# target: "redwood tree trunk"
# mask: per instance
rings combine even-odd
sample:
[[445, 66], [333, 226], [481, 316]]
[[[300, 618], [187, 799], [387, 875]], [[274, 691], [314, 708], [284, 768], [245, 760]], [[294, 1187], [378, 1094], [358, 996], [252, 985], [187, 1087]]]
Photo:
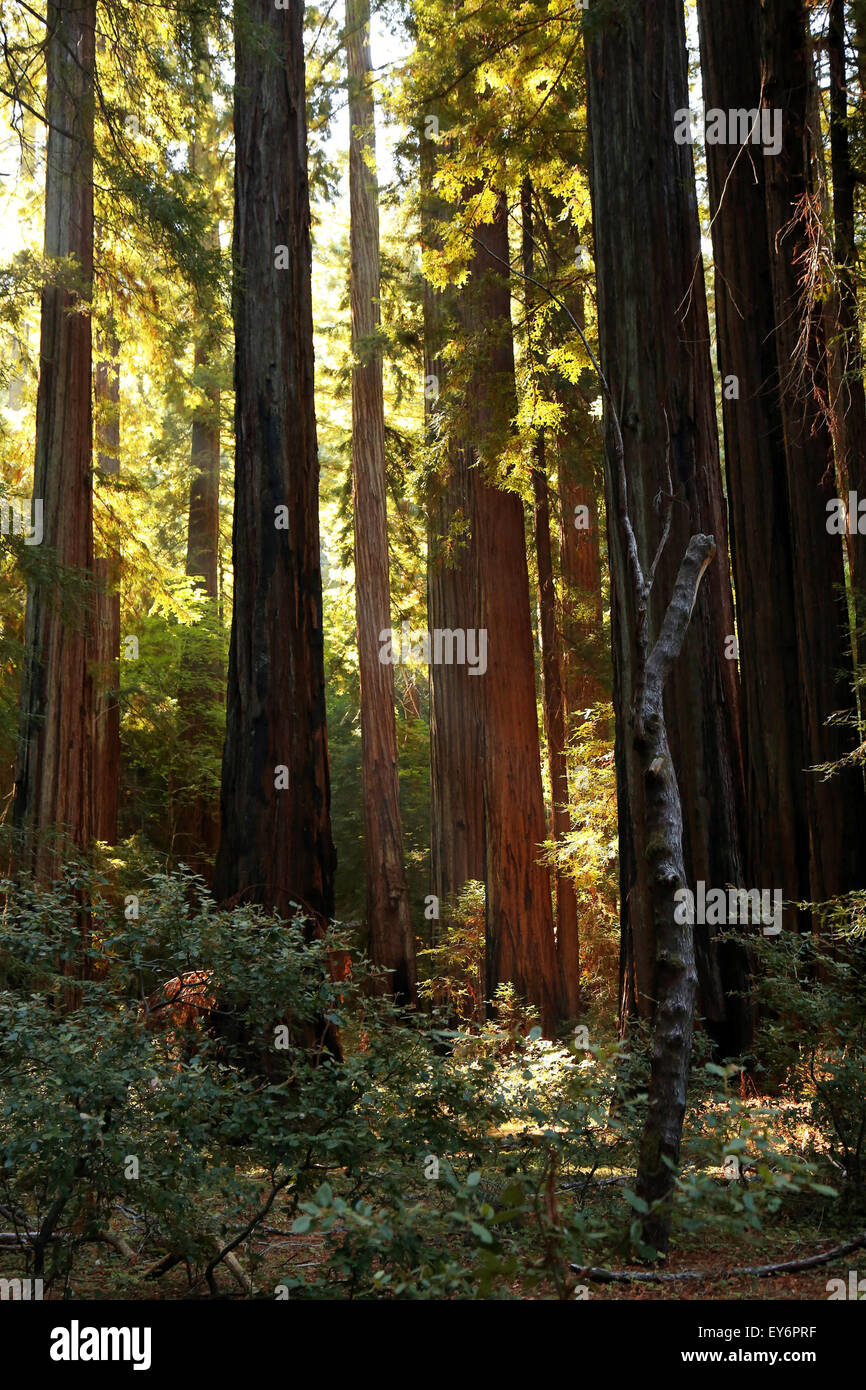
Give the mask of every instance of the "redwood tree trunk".
[[44, 548], [63, 570], [62, 587], [43, 574], [32, 579], [28, 588], [25, 665], [21, 699], [21, 735], [14, 812], [15, 822], [35, 835], [33, 864], [37, 877], [50, 877], [58, 862], [43, 833], [56, 826], [77, 846], [87, 846], [94, 832], [91, 780], [93, 763], [92, 586], [93, 577], [91, 351], [90, 297], [93, 260], [93, 92], [95, 13], [93, 0], [49, 0], [47, 15], [46, 102], [48, 126], [44, 247], [46, 258], [74, 257], [81, 283], [75, 290], [49, 285], [42, 291], [40, 373], [37, 403], [34, 498], [43, 504]]
[[302, 2], [292, 0], [288, 10], [277, 10], [269, 0], [248, 0], [235, 11], [235, 136], [236, 146], [233, 309], [235, 329], [236, 463], [233, 539], [234, 599], [227, 696], [227, 727], [222, 779], [222, 833], [215, 878], [217, 896], [256, 901], [289, 916], [297, 903], [318, 921], [332, 916], [335, 857], [331, 835], [326, 723], [318, 507], [318, 466], [314, 403], [310, 222], [307, 172]]
[[415, 951], [404, 866], [398, 772], [393, 665], [380, 662], [380, 632], [391, 626], [382, 353], [376, 339], [380, 324], [379, 220], [371, 57], [369, 43], [370, 0], [346, 0], [346, 24], [350, 126], [350, 192], [351, 310], [353, 349], [356, 360], [352, 374], [352, 449], [356, 612], [358, 639], [368, 926], [371, 960], [389, 972], [390, 988], [400, 1003], [414, 1002], [416, 981]]
[[[855, 202], [855, 174], [852, 163], [848, 108], [848, 87], [846, 65], [844, 0], [830, 0], [827, 45], [831, 79], [830, 132], [836, 284], [832, 302], [836, 320], [828, 354], [831, 377], [831, 403], [839, 479], [843, 494], [852, 488], [861, 498], [866, 497], [866, 394], [863, 377], [864, 361], [861, 347], [856, 283]], [[847, 538], [853, 580], [859, 591], [859, 605], [862, 609], [866, 579], [866, 542], [856, 533]]]
[[487, 633], [487, 670], [483, 678], [484, 746], [485, 848], [487, 903], [486, 979], [489, 1000], [500, 983], [507, 982], [539, 1009], [545, 1030], [552, 1031], [561, 1015], [549, 873], [539, 861], [545, 828], [536, 697], [534, 653], [526, 549], [524, 507], [520, 497], [489, 482], [484, 475], [508, 436], [515, 409], [514, 359], [511, 319], [507, 203], [500, 195], [494, 222], [476, 228], [477, 245], [463, 298], [464, 322], [476, 366], [467, 396], [467, 419], [480, 475], [476, 487], [477, 548], [481, 597], [481, 626]]
[[[207, 378], [208, 369], [212, 369], [216, 340], [206, 301], [195, 328], [194, 375], [204, 377], [204, 405], [194, 410], [191, 434], [191, 476], [188, 512], [186, 574], [195, 580], [198, 591], [210, 601], [207, 606], [208, 618], [221, 627], [219, 608], [220, 388]], [[213, 859], [219, 843], [219, 815], [217, 798], [200, 789], [190, 789], [180, 803], [173, 840], [174, 855], [210, 883], [213, 877]], [[222, 661], [205, 657], [192, 633], [183, 656], [183, 670], [178, 699], [183, 713], [185, 738], [200, 745], [210, 738], [206, 712], [223, 688], [225, 675]], [[211, 223], [207, 232], [207, 245], [214, 253], [219, 250], [215, 187], [216, 165], [209, 142], [215, 138], [211, 88], [207, 77], [200, 68], [191, 85], [195, 125], [189, 153], [191, 170], [203, 178], [211, 203]], [[203, 41], [196, 35], [197, 46]]]
[[[606, 677], [609, 660], [604, 631], [600, 537], [596, 477], [596, 467], [600, 462], [601, 446], [597, 435], [598, 423], [590, 414], [582, 394], [573, 390], [562, 394], [565, 424], [556, 441], [558, 491], [560, 514], [560, 561], [561, 579], [560, 622], [563, 634], [566, 707], [569, 723], [573, 726], [577, 713], [608, 697]], [[568, 298], [568, 307], [581, 328], [586, 327], [584, 294], [579, 287]], [[573, 257], [576, 238], [570, 237], [568, 244]], [[565, 332], [573, 333], [573, 325], [563, 325]]]
[[[726, 469], [731, 522], [731, 549], [736, 588], [747, 804], [746, 874], [750, 884], [782, 888], [785, 901], [804, 901], [809, 894], [808, 764], [799, 700], [791, 697], [803, 684], [796, 633], [793, 536], [775, 352], [771, 252], [766, 230], [765, 167], [772, 162], [735, 144], [707, 144], [713, 244], [719, 369], [722, 376]], [[760, 10], [751, 0], [733, 0], [723, 10], [711, 0], [698, 0], [704, 97], [708, 108], [753, 110], [761, 105]]]
[[[218, 387], [207, 387], [207, 408], [196, 413], [192, 423], [191, 458], [193, 473], [190, 489], [188, 520], [186, 574], [198, 580], [202, 592], [210, 599], [216, 599], [218, 594], [220, 445], [219, 409], [220, 395]], [[200, 340], [195, 346], [194, 361], [196, 368], [207, 367], [210, 361], [210, 354], [205, 343]]]
[[[735, 631], [727, 552], [727, 519], [721, 479], [693, 165], [689, 147], [674, 142], [675, 111], [689, 106], [684, 21], [679, 0], [647, 0], [606, 17], [589, 40], [587, 54], [591, 163], [601, 357], [622, 422], [632, 518], [642, 558], [649, 565], [661, 535], [668, 493], [675, 493], [670, 540], [662, 557], [649, 614], [650, 638], [659, 631], [665, 595], [673, 591], [677, 563], [692, 533], [713, 534], [720, 555], [702, 587], [681, 659], [670, 679], [666, 699], [667, 726], [683, 807], [684, 860], [688, 879], [720, 886], [742, 882], [741, 828], [743, 799], [737, 671], [725, 657], [726, 638]], [[623, 1002], [649, 1017], [655, 996], [655, 936], [647, 871], [645, 794], [639, 761], [623, 732], [634, 695], [636, 625], [621, 539], [610, 519], [618, 514], [609, 478], [607, 502], [617, 727], [616, 753], [619, 797]], [[739, 967], [727, 975], [708, 927], [694, 929], [701, 1009], [719, 1048], [727, 1054], [745, 1050], [751, 1039], [750, 1012], [729, 994], [743, 983]]]
[[[825, 723], [834, 710], [853, 710], [847, 612], [841, 592], [844, 577], [841, 538], [826, 532], [826, 501], [836, 493], [831, 435], [809, 376], [823, 393], [827, 382], [821, 378], [819, 312], [806, 324], [807, 306], [800, 280], [803, 256], [810, 244], [803, 199], [813, 196], [808, 119], [811, 54], [806, 10], [801, 0], [762, 0], [764, 105], [782, 113], [782, 153], [764, 160], [768, 240], [775, 316], [776, 384], [780, 397], [794, 567], [794, 607], [800, 672], [799, 689], [807, 768], [842, 758], [856, 743], [851, 729]], [[866, 806], [861, 771], [853, 766], [826, 782], [813, 772], [806, 775], [811, 899], [823, 900], [864, 883], [864, 860], [851, 826], [864, 824]], [[800, 340], [807, 342], [806, 373], [801, 372]]]
[[[605, 697], [604, 686], [599, 677], [603, 636], [603, 619], [599, 517], [595, 488], [584, 459], [578, 457], [571, 441], [561, 438], [557, 442], [557, 484], [560, 508], [561, 622], [565, 651], [566, 706], [570, 718]], [[574, 524], [585, 516], [588, 522], [586, 526]]]
[[[566, 712], [550, 531], [550, 508], [544, 431], [540, 430], [536, 441], [535, 464], [532, 474], [534, 505], [534, 527], [538, 577], [543, 694], [550, 777], [552, 838], [558, 843], [569, 834], [571, 827], [566, 749]], [[560, 1005], [565, 1018], [576, 1019], [580, 1008], [580, 973], [579, 926], [574, 881], [567, 872], [557, 871], [555, 875], [556, 891], [556, 941], [559, 972]], [[525, 277], [534, 276], [534, 247], [532, 217], [532, 185], [526, 178], [522, 195], [523, 268]], [[532, 311], [533, 288], [528, 278], [525, 283], [530, 359], [534, 354]]]
[[[118, 696], [119, 680], [120, 636], [119, 552], [116, 543], [111, 543], [107, 554], [95, 560], [97, 582], [95, 639], [96, 661], [95, 722], [93, 756], [94, 837], [112, 846], [117, 841], [120, 785], [120, 709]], [[103, 413], [97, 429], [97, 463], [100, 470], [108, 478], [119, 474], [119, 367], [116, 342], [110, 342], [111, 360], [102, 360], [97, 365], [95, 377], [95, 398]]]
[[[428, 624], [431, 630], [480, 626], [480, 612], [475, 507], [475, 474], [466, 451], [451, 443], [445, 450], [438, 441], [449, 430], [442, 410], [448, 394], [448, 368], [441, 354], [443, 344], [454, 328], [456, 292], [437, 290], [424, 281], [425, 423], [428, 450], [439, 455], [431, 474], [427, 495], [428, 530], [427, 593]], [[484, 851], [482, 679], [471, 675], [468, 666], [442, 664], [429, 667], [431, 803], [431, 886], [440, 906], [457, 895], [468, 881], [484, 881]], [[437, 242], [435, 219], [447, 211], [431, 190], [435, 147], [421, 135], [421, 211], [423, 240], [431, 246]]]
[[[566, 750], [565, 692], [563, 686], [550, 534], [550, 509], [543, 432], [537, 444], [537, 465], [533, 471], [535, 543], [538, 569], [543, 691], [550, 775], [552, 837], [558, 844], [569, 835], [571, 828]], [[580, 967], [579, 924], [574, 880], [567, 872], [557, 871], [555, 876], [556, 892], [556, 942], [559, 971], [560, 1007], [565, 1018], [574, 1020], [580, 1012]]]

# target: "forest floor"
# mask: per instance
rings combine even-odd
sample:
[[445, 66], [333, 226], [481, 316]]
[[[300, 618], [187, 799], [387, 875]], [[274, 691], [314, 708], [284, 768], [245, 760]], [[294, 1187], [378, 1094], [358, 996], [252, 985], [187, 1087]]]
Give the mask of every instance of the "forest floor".
[[[827, 1301], [829, 1279], [843, 1279], [847, 1288], [850, 1270], [856, 1270], [858, 1280], [866, 1278], [866, 1252], [862, 1250], [807, 1271], [763, 1277], [725, 1274], [738, 1267], [782, 1263], [818, 1254], [841, 1242], [841, 1235], [809, 1229], [763, 1230], [755, 1238], [726, 1239], [723, 1248], [708, 1249], [706, 1236], [684, 1236], [669, 1256], [665, 1272], [702, 1271], [707, 1277], [668, 1283], [600, 1283], [583, 1279], [591, 1300], [688, 1301]], [[150, 1257], [134, 1263], [106, 1245], [89, 1245], [79, 1253], [67, 1296], [79, 1300], [168, 1301], [209, 1299], [204, 1279], [182, 1263], [156, 1280], [144, 1277], [154, 1261]], [[287, 1276], [319, 1282], [318, 1297], [322, 1297], [322, 1272], [330, 1262], [329, 1242], [320, 1234], [296, 1234], [277, 1225], [267, 1227], [256, 1241], [236, 1251], [244, 1270], [254, 1253], [256, 1293], [272, 1293]], [[232, 1299], [245, 1295], [223, 1264], [215, 1275], [219, 1296]], [[519, 1283], [512, 1283], [508, 1294], [519, 1299], [543, 1300], [557, 1297], [554, 1287], [523, 1290]], [[12, 1251], [0, 1251], [0, 1275], [21, 1274]], [[600, 1258], [593, 1262], [607, 1268], [639, 1270], [645, 1267]], [[64, 1297], [60, 1280], [44, 1292], [47, 1301]], [[122, 1235], [134, 1245], [136, 1233], [131, 1225]], [[346, 1297], [345, 1290], [335, 1290], [336, 1297]]]

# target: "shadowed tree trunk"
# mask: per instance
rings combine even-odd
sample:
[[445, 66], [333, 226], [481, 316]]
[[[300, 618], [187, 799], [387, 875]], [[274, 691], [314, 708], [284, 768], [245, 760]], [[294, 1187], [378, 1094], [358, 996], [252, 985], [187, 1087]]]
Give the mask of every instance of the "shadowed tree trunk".
[[[799, 688], [807, 767], [838, 761], [855, 745], [853, 730], [825, 722], [834, 711], [853, 709], [842, 547], [839, 536], [828, 534], [826, 503], [836, 493], [831, 436], [816, 393], [826, 394], [826, 381], [821, 379], [820, 305], [810, 305], [800, 278], [810, 243], [808, 200], [814, 199], [808, 119], [811, 56], [807, 16], [802, 0], [763, 0], [762, 18], [764, 105], [782, 114], [782, 153], [764, 160], [768, 238], [775, 317], [776, 383], [780, 396], [794, 566], [794, 604], [800, 675]], [[810, 887], [812, 900], [823, 900], [864, 883], [864, 860], [850, 826], [862, 824], [866, 815], [862, 773], [851, 766], [826, 782], [814, 773], [807, 776]]]
[[[565, 695], [562, 678], [550, 533], [550, 510], [543, 432], [537, 441], [536, 466], [533, 470], [534, 514], [535, 539], [538, 569], [544, 707], [550, 772], [552, 838], [559, 844], [570, 834], [571, 826], [566, 751]], [[575, 1019], [580, 1012], [580, 966], [579, 925], [574, 880], [568, 872], [557, 871], [555, 875], [556, 895], [556, 941], [559, 972], [560, 1006], [564, 1019]]]
[[[692, 534], [713, 534], [720, 556], [703, 585], [680, 661], [667, 684], [666, 708], [671, 750], [682, 799], [684, 855], [688, 878], [720, 886], [742, 883], [741, 825], [743, 798], [737, 671], [725, 657], [726, 640], [735, 630], [727, 557], [727, 523], [719, 462], [709, 338], [691, 150], [674, 141], [675, 112], [688, 106], [684, 16], [676, 0], [648, 0], [604, 18], [587, 39], [587, 65], [600, 354], [621, 417], [633, 525], [642, 554], [653, 555], [672, 492], [671, 542], [661, 559], [659, 581], [648, 612], [649, 636], [659, 633], [664, 607], [660, 596], [673, 592], [677, 561]], [[624, 732], [634, 697], [636, 618], [620, 536], [610, 520], [616, 513], [607, 483], [608, 541], [610, 559], [617, 781], [619, 810], [622, 947], [621, 1001], [624, 1024], [632, 1008], [647, 1018], [653, 1013], [656, 946], [647, 862], [645, 791], [640, 763]], [[743, 985], [746, 963], [720, 957], [710, 927], [694, 927], [701, 1010], [719, 1050], [727, 1055], [745, 1050], [751, 1042], [751, 1010], [732, 994]]]
[[[213, 380], [216, 335], [208, 320], [209, 308], [206, 300], [195, 329], [194, 377], [199, 379], [205, 403], [194, 410], [191, 434], [191, 477], [188, 509], [186, 572], [206, 599], [208, 620], [221, 626], [219, 611], [220, 390]], [[186, 793], [178, 814], [173, 846], [176, 856], [210, 883], [213, 877], [213, 859], [219, 843], [219, 815], [216, 797], [195, 786]], [[197, 634], [192, 632], [184, 654], [179, 703], [184, 714], [186, 738], [200, 745], [209, 744], [208, 709], [224, 685], [223, 662], [203, 656]], [[195, 132], [190, 145], [190, 169], [202, 178], [211, 200], [211, 223], [207, 233], [208, 250], [219, 252], [219, 235], [214, 202], [215, 162], [209, 142], [215, 138], [212, 99], [208, 74], [200, 67], [194, 78]]]
[[[217, 599], [218, 592], [220, 445], [220, 429], [219, 425], [220, 393], [217, 386], [208, 386], [205, 391], [207, 407], [195, 413], [192, 424], [191, 459], [193, 474], [190, 488], [187, 539], [186, 575], [198, 580], [201, 591], [210, 599]], [[195, 346], [194, 363], [196, 368], [209, 368], [210, 354], [205, 344], [200, 342]]]
[[390, 628], [390, 594], [382, 353], [376, 338], [380, 325], [379, 219], [371, 58], [369, 44], [370, 0], [346, 0], [346, 27], [351, 135], [349, 178], [350, 186], [351, 310], [353, 349], [356, 359], [352, 374], [352, 448], [356, 613], [358, 637], [368, 927], [372, 962], [388, 970], [389, 987], [400, 1003], [414, 1002], [416, 981], [415, 953], [404, 865], [398, 774], [393, 665], [380, 662], [380, 632]]
[[87, 846], [94, 832], [92, 785], [94, 711], [92, 669], [93, 576], [91, 316], [88, 309], [93, 263], [93, 142], [94, 4], [63, 0], [47, 5], [46, 102], [48, 126], [44, 250], [47, 258], [72, 257], [79, 279], [74, 289], [49, 284], [42, 290], [40, 372], [37, 402], [34, 498], [43, 508], [44, 541], [38, 560], [44, 561], [46, 550], [64, 573], [63, 583], [35, 568], [28, 586], [25, 663], [21, 700], [21, 732], [14, 812], [15, 823], [35, 834], [33, 866], [38, 877], [50, 877], [58, 862], [43, 836], [51, 827], [61, 827], [74, 845]]
[[[560, 620], [563, 635], [566, 708], [569, 725], [573, 727], [577, 713], [608, 697], [604, 676], [609, 660], [604, 631], [599, 516], [595, 479], [596, 463], [600, 458], [599, 422], [592, 417], [581, 392], [572, 390], [562, 394], [566, 425], [556, 438], [557, 482], [560, 516], [559, 536], [561, 581]], [[564, 301], [577, 324], [585, 329], [585, 303], [583, 289], [578, 285]], [[576, 237], [568, 243], [573, 256]]]
[[595, 490], [585, 458], [578, 458], [570, 440], [557, 440], [557, 484], [560, 508], [560, 563], [562, 575], [561, 622], [565, 652], [566, 705], [569, 716], [590, 707], [606, 695], [598, 675], [603, 637], [603, 620], [599, 516]]
[[633, 700], [620, 727], [622, 743], [638, 756], [643, 794], [640, 819], [632, 822], [632, 843], [643, 846], [650, 900], [655, 954], [653, 984], [654, 1011], [652, 1056], [647, 1111], [639, 1148], [636, 1189], [645, 1206], [641, 1225], [643, 1241], [661, 1254], [667, 1250], [686, 1103], [693, 1035], [697, 978], [693, 914], [683, 913], [678, 895], [687, 883], [683, 849], [683, 815], [679, 786], [667, 734], [663, 698], [665, 682], [680, 658], [705, 571], [717, 553], [714, 538], [700, 533], [689, 539], [656, 640], [650, 649], [648, 613], [661, 563], [672, 531], [673, 505], [672, 501], [650, 564], [643, 563], [631, 519], [624, 439], [608, 381], [595, 363], [604, 394], [609, 447], [606, 457], [609, 535], [615, 530], [625, 570], [617, 577], [622, 592], [629, 593], [634, 617]]
[[[731, 550], [737, 597], [737, 619], [743, 715], [744, 764], [748, 807], [746, 859], [748, 883], [782, 888], [785, 901], [804, 901], [809, 895], [808, 764], [799, 701], [791, 697], [802, 685], [797, 640], [791, 515], [775, 354], [771, 253], [766, 231], [765, 168], [773, 159], [736, 144], [707, 143], [714, 263], [719, 369], [722, 377], [726, 467], [731, 523]], [[761, 103], [760, 9], [749, 0], [734, 0], [723, 10], [710, 0], [698, 0], [704, 97], [708, 108], [756, 110]]]
[[[866, 495], [866, 400], [855, 275], [857, 256], [855, 237], [855, 172], [852, 164], [845, 43], [845, 0], [830, 0], [827, 47], [830, 70], [830, 140], [833, 198], [834, 254], [837, 282], [830, 303], [835, 318], [828, 353], [830, 373], [831, 405], [839, 481], [844, 496], [852, 488], [862, 500]], [[847, 537], [852, 577], [860, 593], [860, 607], [866, 582], [866, 560], [863, 540], [856, 532]]]
[[[543, 695], [550, 777], [552, 838], [560, 843], [571, 831], [566, 750], [566, 715], [550, 530], [550, 509], [544, 431], [539, 430], [535, 448], [535, 464], [532, 474], [534, 505], [534, 526], [538, 576]], [[580, 973], [579, 926], [574, 881], [567, 872], [555, 873], [556, 895], [556, 942], [559, 973], [560, 1006], [565, 1018], [576, 1019], [580, 1009]], [[531, 181], [525, 179], [522, 192], [523, 272], [526, 277], [525, 286], [529, 356], [534, 354], [532, 313], [534, 268]]]
[[314, 404], [310, 223], [307, 166], [302, 2], [278, 11], [269, 0], [247, 0], [235, 10], [235, 138], [236, 144], [233, 311], [235, 328], [236, 465], [233, 538], [234, 592], [222, 789], [222, 832], [215, 877], [216, 896], [256, 901], [290, 916], [297, 903], [318, 921], [332, 916], [335, 854], [331, 840], [318, 512], [318, 466]]

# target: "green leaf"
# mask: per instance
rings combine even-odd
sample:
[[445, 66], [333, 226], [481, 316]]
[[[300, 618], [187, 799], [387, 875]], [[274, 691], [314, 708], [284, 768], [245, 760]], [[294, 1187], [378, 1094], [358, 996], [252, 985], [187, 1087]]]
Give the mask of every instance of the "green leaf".
[[623, 1195], [633, 1209], [642, 1214], [647, 1214], [649, 1211], [649, 1206], [646, 1201], [629, 1189], [623, 1189]]

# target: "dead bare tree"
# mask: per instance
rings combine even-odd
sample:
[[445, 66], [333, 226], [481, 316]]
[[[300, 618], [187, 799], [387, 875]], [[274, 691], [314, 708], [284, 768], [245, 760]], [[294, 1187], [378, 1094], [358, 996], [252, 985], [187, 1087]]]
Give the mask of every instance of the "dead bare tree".
[[687, 545], [657, 638], [650, 648], [648, 610], [657, 568], [669, 536], [673, 501], [668, 457], [668, 512], [656, 553], [648, 570], [643, 568], [630, 516], [623, 439], [616, 407], [606, 378], [578, 322], [550, 287], [508, 266], [512, 273], [547, 292], [565, 311], [583, 343], [602, 388], [608, 424], [605, 468], [608, 475], [607, 497], [613, 498], [629, 571], [623, 578], [633, 586], [637, 619], [634, 695], [627, 734], [639, 756], [644, 782], [644, 804], [641, 812], [632, 804], [629, 814], [642, 814], [644, 824], [635, 827], [634, 844], [645, 845], [655, 946], [654, 1023], [648, 1109], [640, 1142], [636, 1189], [646, 1208], [641, 1221], [644, 1244], [664, 1254], [670, 1235], [671, 1205], [682, 1134], [691, 1055], [697, 981], [692, 924], [677, 921], [677, 892], [686, 887], [681, 796], [668, 743], [663, 704], [664, 684], [680, 654], [705, 571], [717, 552], [713, 536], [694, 534]]

